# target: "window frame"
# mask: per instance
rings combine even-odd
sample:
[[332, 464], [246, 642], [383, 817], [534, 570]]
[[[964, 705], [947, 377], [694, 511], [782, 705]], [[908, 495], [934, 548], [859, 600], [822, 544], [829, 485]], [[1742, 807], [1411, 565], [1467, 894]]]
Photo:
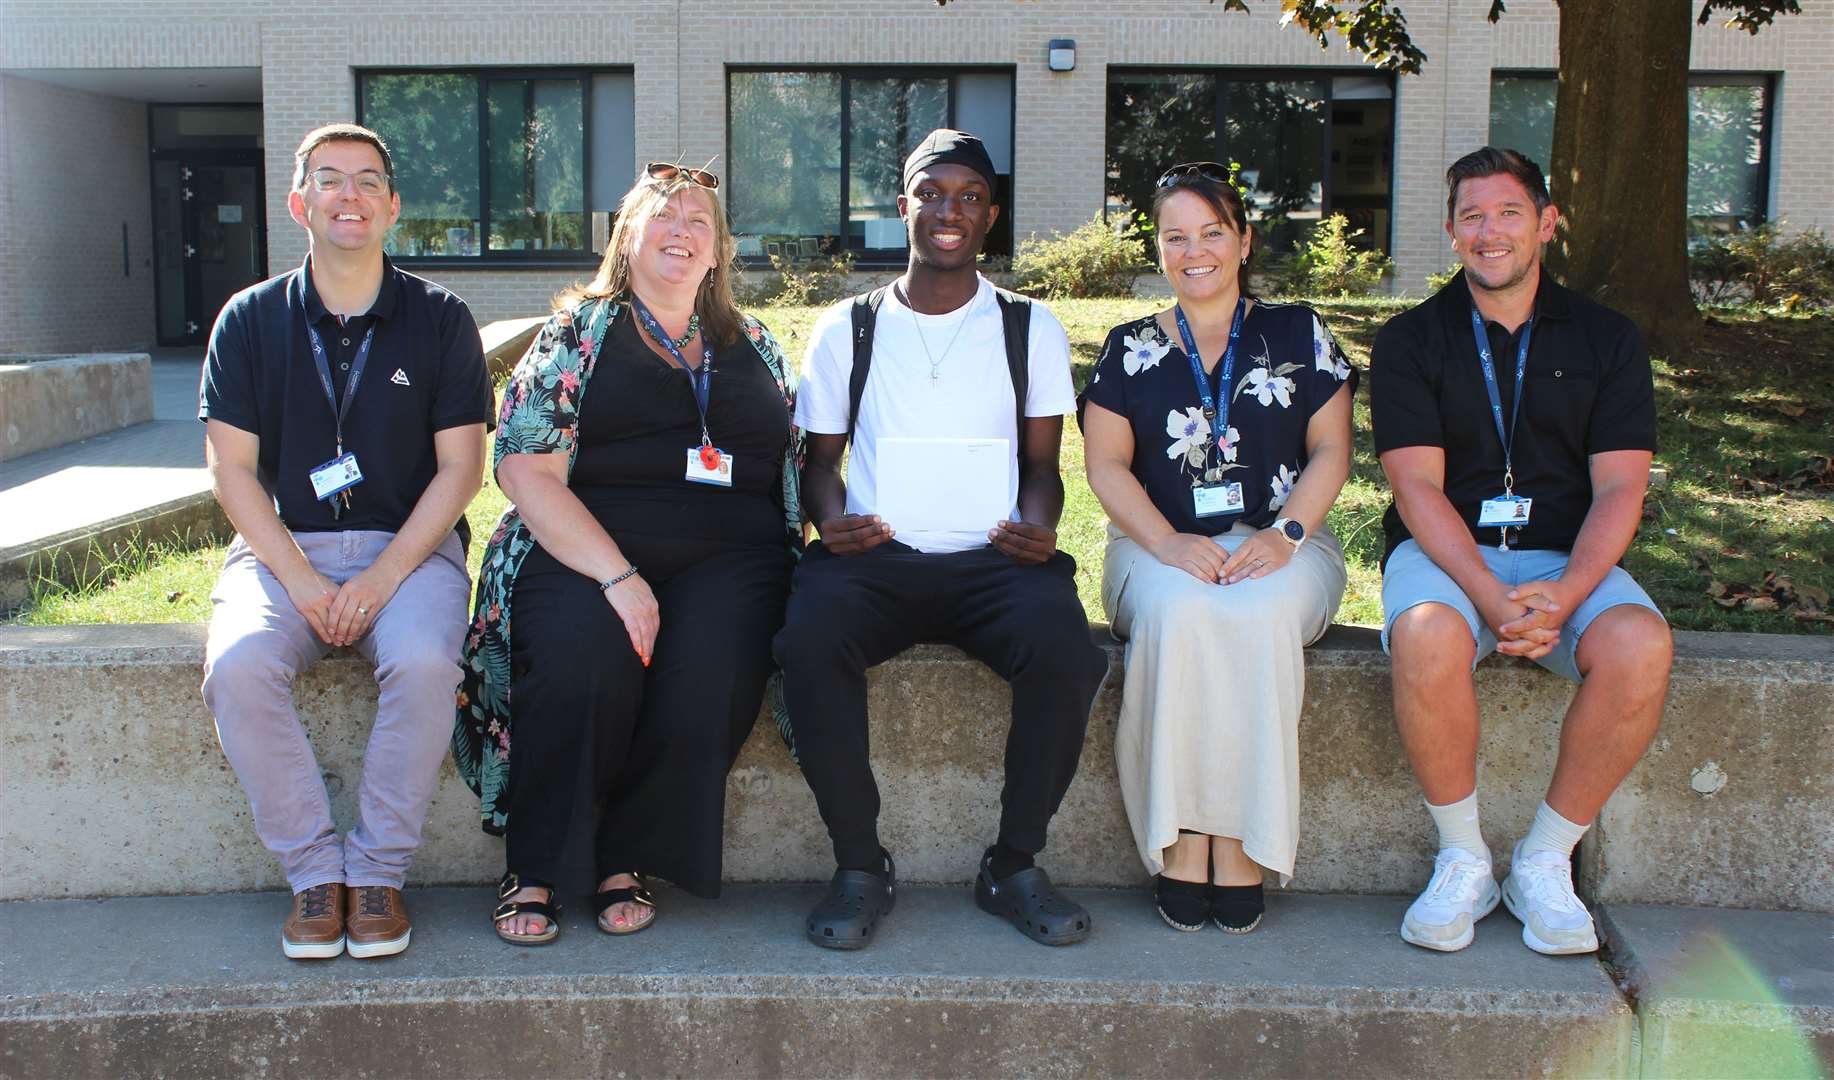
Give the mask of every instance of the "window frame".
[[[1218, 84], [1212, 105], [1212, 160], [1222, 161], [1218, 145], [1225, 119], [1223, 82], [1311, 81], [1323, 84], [1322, 107], [1325, 121], [1321, 134], [1320, 221], [1335, 213], [1332, 178], [1332, 113], [1337, 100], [1334, 90], [1336, 78], [1385, 76], [1389, 81], [1390, 127], [1387, 151], [1389, 166], [1387, 235], [1376, 248], [1393, 255], [1397, 221], [1397, 145], [1400, 116], [1400, 80], [1391, 72], [1372, 71], [1368, 66], [1322, 65], [1272, 66], [1109, 64], [1104, 88], [1103, 213], [1107, 217], [1107, 136], [1113, 127], [1107, 112], [1109, 89], [1116, 75], [1197, 75], [1213, 77]], [[1370, 99], [1346, 98], [1350, 101]]]
[[[960, 65], [934, 64], [762, 64], [727, 64], [725, 71], [725, 158], [729, 167], [724, 175], [732, 181], [732, 165], [737, 164], [732, 149], [732, 77], [736, 74], [838, 74], [842, 80], [840, 95], [840, 210], [834, 234], [839, 247], [821, 254], [832, 257], [848, 250], [850, 218], [852, 109], [851, 80], [856, 79], [905, 79], [942, 78], [947, 84], [946, 124], [952, 128], [957, 124], [958, 98], [956, 76], [968, 74], [1002, 74], [1013, 79], [1009, 103], [1009, 127], [1016, 145], [1017, 75], [1015, 66], [992, 64]], [[908, 265], [909, 247], [897, 249], [864, 249], [853, 253], [856, 268], [877, 269]], [[1009, 172], [1009, 203], [1000, 214], [1009, 229], [1016, 209], [1016, 177]], [[769, 268], [769, 255], [739, 255], [738, 264], [746, 268]], [[735, 222], [734, 237], [753, 235], [738, 231]]]
[[582, 234], [590, 246], [595, 212], [589, 206], [593, 178], [592, 129], [592, 81], [595, 76], [635, 73], [629, 65], [524, 66], [365, 67], [354, 69], [357, 123], [368, 125], [365, 79], [375, 76], [472, 76], [476, 79], [477, 97], [480, 252], [476, 255], [390, 255], [390, 259], [403, 267], [496, 269], [511, 268], [551, 269], [596, 268], [604, 257], [589, 247], [564, 251], [494, 250], [489, 247], [491, 193], [488, 97], [491, 81], [577, 81], [581, 89], [581, 193], [584, 200]]

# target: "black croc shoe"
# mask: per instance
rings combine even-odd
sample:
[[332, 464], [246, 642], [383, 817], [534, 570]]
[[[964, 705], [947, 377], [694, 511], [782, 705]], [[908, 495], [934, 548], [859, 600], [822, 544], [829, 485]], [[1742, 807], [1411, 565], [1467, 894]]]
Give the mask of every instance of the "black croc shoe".
[[1216, 925], [1225, 932], [1233, 934], [1246, 934], [1254, 930], [1262, 919], [1265, 909], [1263, 884], [1242, 886], [1214, 886], [1211, 895], [1211, 916]]
[[985, 911], [1004, 918], [1028, 937], [1042, 944], [1057, 946], [1077, 943], [1087, 939], [1093, 920], [1084, 908], [1060, 895], [1044, 870], [1035, 866], [1023, 869], [999, 881], [992, 879], [990, 854], [983, 857], [975, 888], [975, 902]]
[[806, 925], [807, 938], [816, 945], [831, 949], [850, 950], [862, 948], [870, 942], [882, 918], [892, 910], [895, 900], [895, 866], [889, 853], [881, 849], [883, 874], [854, 870], [837, 869], [830, 883], [827, 894], [810, 913]]
[[1210, 884], [1203, 882], [1189, 882], [1160, 875], [1155, 877], [1155, 892], [1157, 909], [1163, 920], [1177, 931], [1194, 932], [1202, 929], [1211, 916]]

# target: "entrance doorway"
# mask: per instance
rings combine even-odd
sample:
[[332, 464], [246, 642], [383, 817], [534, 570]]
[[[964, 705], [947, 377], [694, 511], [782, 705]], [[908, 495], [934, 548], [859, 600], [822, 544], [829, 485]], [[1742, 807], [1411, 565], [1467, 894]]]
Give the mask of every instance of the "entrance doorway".
[[[263, 159], [258, 143], [260, 113], [259, 106], [152, 106], [153, 147], [152, 160], [158, 336], [161, 345], [204, 345], [220, 310], [234, 293], [267, 277], [267, 248]], [[249, 145], [225, 145], [242, 139]]]

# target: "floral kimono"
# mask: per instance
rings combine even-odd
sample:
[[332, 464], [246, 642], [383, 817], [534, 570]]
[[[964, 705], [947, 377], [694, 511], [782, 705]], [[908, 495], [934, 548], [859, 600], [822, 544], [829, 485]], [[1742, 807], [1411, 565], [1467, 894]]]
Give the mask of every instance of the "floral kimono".
[[[481, 820], [484, 831], [501, 835], [508, 821], [503, 799], [509, 779], [511, 742], [511, 639], [513, 586], [523, 559], [536, 543], [513, 504], [504, 512], [488, 542], [479, 573], [474, 610], [462, 658], [452, 750], [459, 774], [481, 800]], [[576, 433], [580, 404], [592, 376], [598, 350], [620, 311], [624, 298], [587, 298], [553, 314], [513, 372], [505, 388], [494, 442], [493, 469], [509, 454], [524, 452], [567, 453], [570, 474], [577, 448]], [[786, 544], [799, 553], [804, 533], [798, 480], [804, 437], [792, 424], [782, 463], [781, 493]], [[756, 320], [746, 316], [741, 329], [771, 373], [793, 417], [796, 376], [771, 334]], [[777, 674], [766, 691], [781, 734], [788, 744], [791, 735]]]

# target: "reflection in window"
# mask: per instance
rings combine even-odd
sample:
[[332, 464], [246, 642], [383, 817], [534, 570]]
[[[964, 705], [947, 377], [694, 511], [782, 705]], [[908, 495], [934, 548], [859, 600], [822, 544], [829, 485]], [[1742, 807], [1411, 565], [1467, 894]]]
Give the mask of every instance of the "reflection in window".
[[[630, 117], [598, 115], [599, 103], [628, 104], [628, 95], [609, 94], [607, 83], [629, 82], [629, 75], [569, 72], [541, 76], [419, 72], [363, 74], [360, 79], [361, 117], [391, 144], [403, 210], [384, 247], [392, 256], [500, 256], [535, 258], [551, 255], [587, 256], [593, 241], [587, 213], [616, 209], [608, 202], [623, 191], [634, 171]], [[589, 174], [615, 172], [614, 183], [589, 180]], [[589, 131], [586, 121], [588, 95], [596, 104]]]
[[734, 74], [731, 78], [730, 123], [733, 164], [731, 211], [735, 230], [762, 238], [771, 253], [816, 254], [817, 245], [834, 235], [841, 214], [841, 76], [834, 73], [772, 72]]
[[928, 132], [948, 125], [948, 80], [941, 78], [925, 79], [850, 79], [851, 100], [848, 151], [850, 161], [848, 235], [849, 247], [880, 250], [906, 248], [907, 235], [895, 203], [900, 193], [903, 161]]
[[1515, 150], [1536, 162], [1545, 173], [1551, 166], [1555, 100], [1558, 82], [1551, 76], [1530, 75], [1526, 76], [1493, 76], [1491, 90], [1489, 141], [1493, 146]]

